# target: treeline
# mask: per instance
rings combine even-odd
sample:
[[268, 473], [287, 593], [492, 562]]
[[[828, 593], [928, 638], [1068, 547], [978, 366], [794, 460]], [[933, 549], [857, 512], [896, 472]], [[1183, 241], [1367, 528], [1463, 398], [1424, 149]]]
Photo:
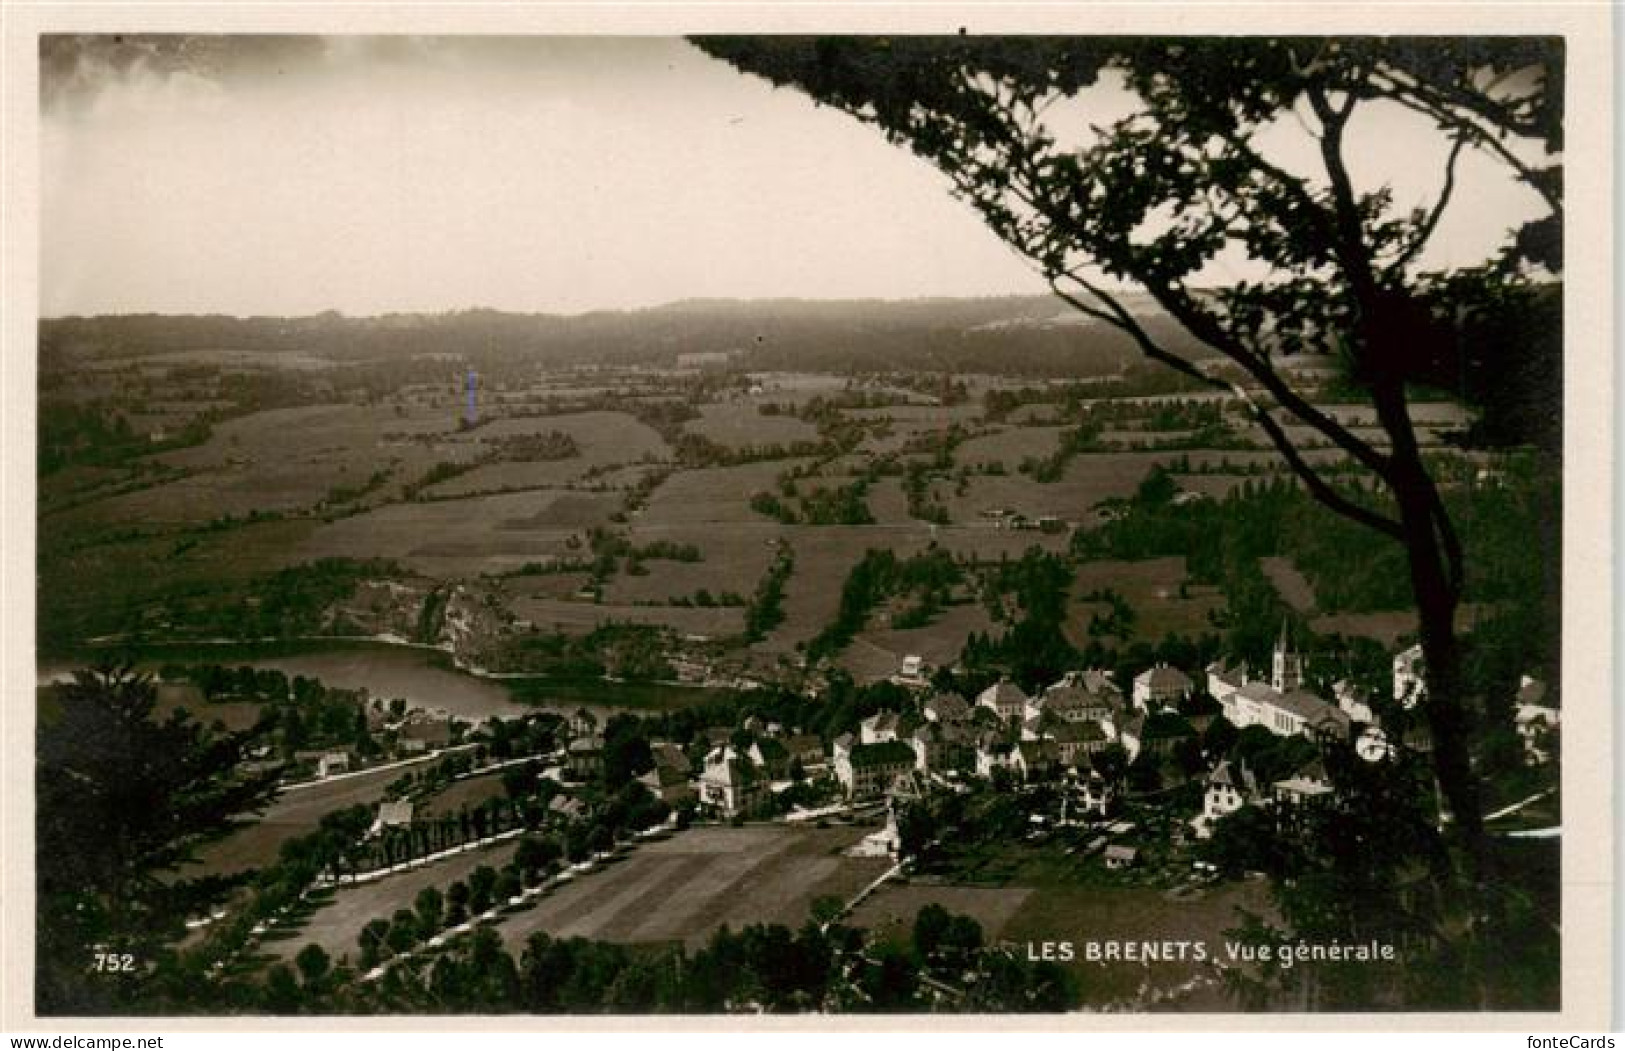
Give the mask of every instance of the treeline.
[[759, 582], [747, 608], [745, 622], [745, 639], [748, 644], [762, 641], [785, 620], [784, 602], [785, 586], [794, 569], [794, 551], [788, 542], [780, 541], [772, 563]]
[[[639, 947], [533, 933], [516, 957], [506, 950], [497, 931], [482, 927], [432, 955], [393, 966], [376, 982], [359, 982], [349, 966], [334, 968], [321, 950], [302, 952], [297, 959], [298, 974], [281, 964], [258, 992], [260, 1005], [280, 1013], [633, 1014], [972, 1012], [1060, 1012], [1081, 1003], [1072, 979], [1054, 963], [1030, 963], [1009, 950], [986, 947], [979, 924], [933, 905], [922, 909], [903, 942], [876, 943], [859, 930], [836, 924], [807, 923], [795, 932], [782, 925], [750, 925], [736, 932], [722, 927], [701, 948]], [[398, 913], [405, 922], [415, 919], [414, 909]], [[418, 902], [438, 914], [439, 902]]]
[[[42, 362], [56, 365], [80, 355], [137, 357], [188, 350], [233, 350], [272, 354], [303, 354], [347, 362], [419, 356], [461, 359], [491, 378], [573, 363], [674, 364], [678, 354], [695, 351], [731, 351], [746, 368], [847, 373], [910, 371], [1048, 376], [1110, 375], [1141, 355], [1130, 339], [1108, 325], [1048, 323], [1065, 310], [1049, 296], [996, 299], [881, 301], [691, 301], [649, 310], [600, 312], [570, 317], [477, 310], [351, 319], [333, 312], [300, 318], [133, 315], [44, 319], [39, 328]], [[1179, 353], [1206, 353], [1164, 315], [1148, 314], [1141, 321]]]
[[949, 601], [951, 588], [963, 581], [963, 571], [946, 550], [934, 546], [909, 558], [899, 558], [892, 550], [869, 548], [845, 580], [836, 618], [807, 644], [807, 660], [815, 662], [843, 650], [865, 626], [872, 611], [881, 603], [893, 597], [914, 594], [917, 600], [915, 606], [893, 618], [892, 625], [901, 628], [924, 626]]
[[367, 580], [411, 578], [412, 574], [393, 560], [331, 557], [274, 572], [217, 600], [187, 604], [185, 599], [176, 599], [177, 622], [196, 634], [252, 639], [339, 632], [347, 626], [330, 621], [330, 608], [353, 595], [357, 585]]
[[169, 438], [157, 442], [133, 431], [124, 412], [102, 403], [77, 404], [43, 400], [39, 405], [37, 467], [41, 479], [69, 466], [113, 467], [121, 465], [133, 458], [197, 444], [208, 439], [210, 424], [201, 416], [193, 418]]
[[631, 681], [669, 681], [675, 674], [666, 656], [671, 629], [652, 625], [606, 624], [580, 637], [557, 633], [535, 633], [504, 638], [494, 643], [482, 658], [513, 672], [581, 679], [596, 679], [608, 675]]

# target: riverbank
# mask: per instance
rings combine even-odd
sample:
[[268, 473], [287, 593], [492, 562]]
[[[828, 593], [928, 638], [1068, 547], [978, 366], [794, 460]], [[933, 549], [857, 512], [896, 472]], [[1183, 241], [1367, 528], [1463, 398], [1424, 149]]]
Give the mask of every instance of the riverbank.
[[316, 679], [331, 687], [367, 691], [371, 696], [389, 699], [399, 697], [412, 706], [443, 709], [456, 718], [477, 723], [493, 717], [514, 719], [534, 710], [586, 708], [601, 719], [622, 712], [669, 711], [729, 700], [738, 692], [728, 688], [668, 682], [640, 682], [513, 673], [494, 673], [466, 665], [444, 648], [387, 636], [305, 636], [292, 638], [249, 640], [224, 639], [93, 643], [37, 662], [38, 681], [47, 682], [67, 677], [74, 668], [108, 657], [131, 660], [145, 669], [174, 664], [248, 665]]

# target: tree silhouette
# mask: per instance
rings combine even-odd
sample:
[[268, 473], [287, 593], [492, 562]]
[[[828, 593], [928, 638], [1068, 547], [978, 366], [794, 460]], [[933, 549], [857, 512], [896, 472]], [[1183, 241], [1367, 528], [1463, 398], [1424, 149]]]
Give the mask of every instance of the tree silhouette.
[[[186, 878], [184, 869], [199, 842], [238, 827], [240, 816], [262, 808], [275, 794], [277, 771], [243, 773], [240, 763], [256, 731], [214, 735], [181, 711], [160, 722], [155, 716], [156, 690], [150, 677], [125, 666], [107, 665], [76, 673], [75, 680], [42, 696], [37, 733], [36, 801], [37, 1007], [42, 1014], [101, 1012], [138, 1003], [140, 985], [157, 963], [165, 945], [184, 931], [184, 920], [217, 905], [248, 876]], [[130, 954], [132, 967], [111, 974], [96, 965], [98, 953]]]
[[[701, 37], [694, 41], [705, 52], [854, 115], [937, 166], [998, 235], [1035, 265], [1059, 296], [1089, 318], [1126, 332], [1146, 356], [1238, 399], [1315, 500], [1404, 546], [1428, 677], [1426, 707], [1438, 782], [1475, 869], [1483, 865], [1480, 796], [1472, 770], [1455, 619], [1466, 571], [1465, 555], [1408, 413], [1407, 391], [1417, 384], [1444, 385], [1493, 409], [1494, 380], [1528, 368], [1518, 357], [1555, 353], [1552, 339], [1514, 349], [1476, 338], [1529, 311], [1541, 294], [1539, 277], [1561, 273], [1562, 43], [1548, 38], [747, 38]], [[1469, 152], [1497, 161], [1545, 207], [1543, 216], [1509, 233], [1498, 255], [1478, 267], [1428, 271], [1426, 251], [1456, 195], [1458, 169]], [[1437, 197], [1426, 207], [1402, 213], [1387, 186], [1361, 190], [1351, 173], [1348, 132], [1357, 117], [1385, 110], [1422, 118], [1437, 131], [1442, 157]], [[1332, 353], [1372, 400], [1383, 438], [1358, 435], [1311, 401], [1282, 362], [1302, 350]], [[1304, 455], [1297, 428], [1306, 428], [1364, 470], [1370, 488], [1342, 484]], [[1071, 99], [1117, 85], [1133, 111], [1105, 126], [1085, 127]], [[1276, 160], [1270, 139], [1292, 122], [1303, 125], [1319, 168], [1301, 175]], [[1131, 294], [1137, 290], [1178, 326], [1154, 325]], [[1215, 287], [1219, 267], [1240, 261], [1250, 277]]]

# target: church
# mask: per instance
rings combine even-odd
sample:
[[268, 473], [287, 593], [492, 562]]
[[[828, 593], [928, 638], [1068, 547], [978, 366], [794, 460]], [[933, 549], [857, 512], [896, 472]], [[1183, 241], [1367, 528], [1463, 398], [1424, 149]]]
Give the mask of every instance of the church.
[[1348, 714], [1304, 688], [1303, 656], [1292, 649], [1288, 627], [1284, 624], [1272, 653], [1271, 676], [1268, 682], [1250, 680], [1245, 669], [1227, 668], [1216, 662], [1208, 668], [1208, 692], [1222, 705], [1225, 718], [1239, 729], [1255, 725], [1262, 726], [1280, 736], [1328, 733], [1341, 738], [1348, 737], [1351, 723]]

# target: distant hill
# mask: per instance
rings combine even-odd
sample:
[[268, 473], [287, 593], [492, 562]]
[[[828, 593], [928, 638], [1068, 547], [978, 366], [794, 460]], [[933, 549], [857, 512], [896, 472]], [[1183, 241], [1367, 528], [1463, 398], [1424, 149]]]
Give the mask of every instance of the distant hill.
[[[340, 362], [376, 361], [431, 354], [450, 355], [493, 373], [524, 366], [593, 363], [675, 365], [680, 354], [729, 353], [740, 368], [853, 372], [904, 370], [1072, 377], [1114, 374], [1141, 357], [1131, 341], [1115, 329], [1082, 316], [1051, 296], [906, 300], [690, 300], [642, 310], [597, 312], [572, 316], [511, 313], [481, 309], [435, 314], [399, 314], [353, 319], [332, 312], [295, 318], [147, 314], [47, 319], [40, 321], [41, 366], [69, 367], [84, 359], [136, 358], [188, 349], [312, 355]], [[1143, 295], [1124, 298], [1147, 327], [1184, 353], [1202, 356], [1200, 349]]]

